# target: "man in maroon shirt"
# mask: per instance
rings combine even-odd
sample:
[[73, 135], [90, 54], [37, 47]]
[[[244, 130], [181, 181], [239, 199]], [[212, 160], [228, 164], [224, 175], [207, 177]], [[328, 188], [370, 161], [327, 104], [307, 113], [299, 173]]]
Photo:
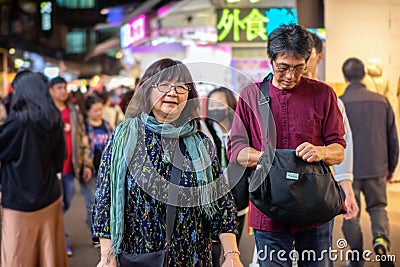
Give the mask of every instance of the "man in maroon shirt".
[[[345, 144], [343, 120], [337, 104], [337, 98], [332, 88], [324, 83], [302, 77], [302, 73], [305, 68], [313, 46], [312, 38], [307, 30], [301, 26], [292, 24], [280, 27], [271, 33], [268, 39], [268, 55], [271, 61], [274, 74], [270, 82], [270, 106], [275, 123], [276, 135], [276, 147], [282, 149], [294, 149], [297, 156], [308, 162], [316, 162], [322, 160], [329, 165], [338, 164], [343, 160]], [[294, 222], [288, 225], [272, 220], [251, 204], [250, 220], [249, 225], [255, 229], [255, 236], [260, 266], [291, 266], [290, 253], [294, 248], [301, 256], [303, 251], [313, 251], [317, 257], [299, 257], [299, 262], [308, 266], [332, 266], [328, 251], [331, 245], [329, 223], [312, 225], [298, 225]], [[260, 97], [259, 84], [243, 89], [237, 106], [236, 113], [231, 132], [231, 140], [229, 152], [230, 161], [249, 167], [255, 167], [263, 152], [266, 143], [258, 101]]]

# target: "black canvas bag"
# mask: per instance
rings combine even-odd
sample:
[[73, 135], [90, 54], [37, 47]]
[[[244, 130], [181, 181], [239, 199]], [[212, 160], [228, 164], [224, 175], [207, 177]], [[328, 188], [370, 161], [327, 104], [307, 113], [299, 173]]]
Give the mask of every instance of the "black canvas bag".
[[[250, 199], [254, 205], [271, 219], [285, 223], [296, 224], [310, 224], [327, 222], [336, 216], [345, 212], [345, 208], [342, 193], [329, 168], [323, 161], [309, 163], [296, 156], [294, 150], [284, 149], [276, 149], [275, 151], [267, 145], [263, 155], [251, 177], [250, 192], [251, 190]], [[267, 108], [270, 102], [269, 91], [269, 80], [272, 75], [268, 75], [261, 84], [260, 89], [260, 106], [264, 127], [265, 135], [268, 141], [269, 110]]]

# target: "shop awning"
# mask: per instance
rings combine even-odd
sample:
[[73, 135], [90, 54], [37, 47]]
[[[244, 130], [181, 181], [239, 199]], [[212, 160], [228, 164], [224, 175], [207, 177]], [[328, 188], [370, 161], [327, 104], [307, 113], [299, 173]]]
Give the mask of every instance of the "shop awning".
[[119, 37], [113, 37], [109, 39], [108, 39], [105, 41], [96, 45], [93, 50], [88, 53], [85, 57], [85, 61], [87, 61], [92, 58], [99, 55], [106, 53], [111, 50], [118, 50], [120, 47], [120, 41]]
[[146, 1], [142, 4], [136, 8], [135, 8], [133, 12], [124, 17], [125, 18], [121, 21], [120, 25], [127, 23], [136, 17], [147, 12], [152, 9], [156, 6], [161, 2], [164, 0], [148, 0], [150, 1]]

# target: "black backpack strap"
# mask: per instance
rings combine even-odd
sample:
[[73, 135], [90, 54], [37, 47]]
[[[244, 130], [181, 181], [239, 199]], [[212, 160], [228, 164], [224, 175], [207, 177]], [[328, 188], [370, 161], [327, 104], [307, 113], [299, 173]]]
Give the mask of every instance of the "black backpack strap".
[[269, 73], [263, 80], [260, 85], [260, 95], [259, 104], [262, 118], [262, 122], [264, 127], [264, 131], [266, 139], [268, 140], [269, 117], [270, 113], [269, 110], [270, 104], [269, 85], [271, 78], [272, 80], [273, 74]]
[[[173, 230], [176, 212], [176, 206], [171, 204], [171, 198], [173, 195], [177, 196], [174, 191], [176, 191], [170, 189], [168, 195], [168, 200], [166, 214], [166, 241], [169, 246], [171, 242], [171, 238]], [[173, 165], [172, 168], [171, 178], [170, 183], [174, 184], [179, 185], [180, 178], [181, 176], [181, 172], [178, 168]]]
[[[177, 199], [179, 195], [178, 188], [170, 186], [168, 193], [167, 207], [166, 212], [166, 240], [168, 247], [171, 243], [171, 238], [173, 230], [176, 214], [176, 207]], [[180, 179], [182, 174], [182, 170], [178, 168], [183, 166], [183, 156], [181, 147], [183, 140], [179, 137], [178, 143], [175, 147], [171, 165], [172, 165], [172, 168], [170, 180], [170, 184], [180, 186]]]

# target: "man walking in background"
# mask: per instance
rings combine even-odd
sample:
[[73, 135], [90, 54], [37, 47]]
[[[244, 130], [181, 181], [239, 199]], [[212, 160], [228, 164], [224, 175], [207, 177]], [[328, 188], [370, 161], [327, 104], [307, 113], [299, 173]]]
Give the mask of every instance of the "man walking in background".
[[[92, 178], [92, 160], [90, 157], [90, 150], [87, 136], [85, 134], [83, 118], [76, 107], [68, 102], [69, 94], [67, 90], [67, 83], [65, 79], [61, 77], [55, 77], [50, 82], [50, 93], [56, 106], [61, 112], [64, 123], [64, 131], [66, 147], [66, 156], [63, 167], [61, 177], [63, 196], [63, 200], [62, 205], [64, 214], [70, 207], [75, 189], [75, 176], [87, 182]], [[66, 232], [67, 250], [68, 257], [73, 255], [68, 234]]]
[[[354, 58], [349, 58], [344, 63], [342, 69], [345, 79], [348, 84], [344, 94], [340, 97], [344, 103], [353, 135], [354, 163], [353, 171], [354, 175], [353, 188], [357, 202], [360, 208], [360, 192], [364, 194], [367, 211], [370, 215], [373, 239], [373, 246], [376, 254], [383, 255], [388, 254], [390, 246], [388, 217], [386, 209], [387, 201], [386, 183], [392, 180], [399, 154], [399, 146], [394, 114], [392, 109], [386, 97], [368, 90], [362, 82], [365, 75], [365, 67], [361, 60]], [[360, 212], [356, 219], [343, 222], [342, 230], [352, 250], [357, 250], [362, 256], [363, 248], [363, 239], [360, 224]], [[352, 261], [349, 266], [364, 266], [363, 259]], [[381, 266], [395, 266], [390, 262], [381, 262]]]

